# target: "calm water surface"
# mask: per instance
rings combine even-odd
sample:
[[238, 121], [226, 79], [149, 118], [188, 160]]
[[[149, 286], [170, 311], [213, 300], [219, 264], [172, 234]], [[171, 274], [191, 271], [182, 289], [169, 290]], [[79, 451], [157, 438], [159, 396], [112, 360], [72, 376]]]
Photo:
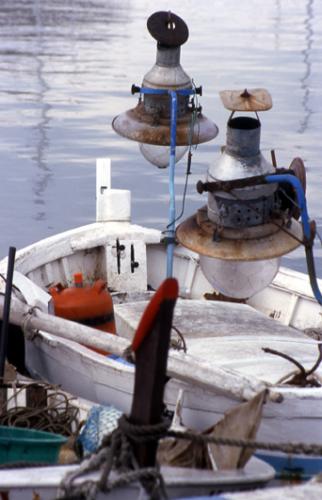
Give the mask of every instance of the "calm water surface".
[[[273, 96], [274, 106], [272, 110], [262, 114], [262, 151], [268, 158], [270, 149], [275, 148], [279, 166], [288, 166], [293, 157], [301, 155], [307, 166], [309, 212], [322, 233], [321, 197], [322, 87], [322, 2], [315, 0], [252, 0], [243, 3], [232, 0], [182, 0], [178, 1], [112, 0], [0, 0], [0, 164], [1, 172], [0, 195], [0, 256], [6, 255], [9, 245], [20, 247], [65, 229], [93, 221], [95, 217], [95, 157], [108, 156], [112, 158], [114, 186], [132, 190], [132, 221], [163, 228], [167, 219], [167, 172], [151, 166], [140, 155], [136, 143], [118, 137], [110, 127], [113, 116], [135, 105], [136, 98], [130, 95], [131, 83], [141, 84], [143, 76], [155, 61], [155, 44], [146, 29], [146, 18], [156, 10], [172, 10], [184, 18], [190, 28], [190, 38], [182, 48], [182, 64], [187, 73], [204, 89], [202, 103], [205, 114], [219, 125], [220, 134], [213, 142], [200, 146], [195, 153], [186, 211], [187, 216], [205, 201], [194, 190], [195, 182], [205, 174], [208, 164], [218, 158], [220, 145], [224, 143], [227, 114], [218, 98], [218, 91], [227, 88], [267, 87]], [[305, 270], [303, 249], [298, 249], [283, 262], [296, 269]], [[184, 181], [185, 166], [179, 162], [177, 169], [178, 210]], [[322, 252], [316, 242], [318, 273], [322, 277]]]

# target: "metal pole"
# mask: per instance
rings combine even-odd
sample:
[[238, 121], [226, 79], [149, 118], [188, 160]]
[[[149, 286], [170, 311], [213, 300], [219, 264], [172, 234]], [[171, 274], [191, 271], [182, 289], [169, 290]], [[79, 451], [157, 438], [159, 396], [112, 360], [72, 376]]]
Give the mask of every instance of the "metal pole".
[[194, 89], [184, 89], [172, 90], [148, 88], [133, 86], [132, 89], [132, 93], [140, 92], [142, 94], [161, 95], [168, 94], [171, 100], [171, 110], [170, 133], [170, 146], [169, 169], [169, 193], [170, 197], [169, 204], [169, 222], [167, 228], [167, 271], [166, 273], [167, 277], [172, 277], [173, 273], [173, 261], [175, 241], [175, 220], [176, 216], [175, 207], [175, 188], [174, 184], [175, 178], [175, 165], [176, 141], [177, 119], [177, 94], [185, 96], [194, 95], [197, 91]]
[[167, 248], [167, 277], [172, 277], [173, 273], [173, 262], [175, 238], [175, 217], [176, 213], [175, 208], [175, 189], [174, 185], [175, 177], [175, 164], [176, 142], [177, 113], [177, 95], [176, 91], [168, 91], [171, 99], [171, 117], [170, 140], [170, 150], [169, 173], [169, 194], [170, 198], [169, 203], [169, 216]]

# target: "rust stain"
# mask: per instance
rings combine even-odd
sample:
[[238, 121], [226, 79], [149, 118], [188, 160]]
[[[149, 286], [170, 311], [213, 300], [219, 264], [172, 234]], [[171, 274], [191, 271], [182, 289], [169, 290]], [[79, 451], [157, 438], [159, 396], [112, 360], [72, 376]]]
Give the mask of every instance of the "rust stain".
[[[147, 113], [144, 107], [143, 103], [139, 103], [136, 107], [121, 114], [114, 118], [112, 125], [115, 131], [121, 135], [135, 141], [150, 144], [156, 144], [166, 146], [170, 144], [170, 118], [164, 118], [156, 113]], [[216, 125], [199, 112], [196, 118], [191, 139], [192, 145], [209, 141], [217, 135], [218, 129]], [[176, 140], [176, 146], [189, 145], [191, 132], [191, 111], [189, 111], [177, 119]]]

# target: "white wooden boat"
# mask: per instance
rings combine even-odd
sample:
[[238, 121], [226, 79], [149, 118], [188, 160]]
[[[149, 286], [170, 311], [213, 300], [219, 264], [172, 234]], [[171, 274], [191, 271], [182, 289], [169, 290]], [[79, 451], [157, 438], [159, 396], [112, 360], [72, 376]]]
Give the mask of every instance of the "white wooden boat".
[[[253, 457], [243, 470], [219, 471], [198, 470], [193, 472], [189, 469], [170, 467], [160, 468], [165, 481], [168, 498], [176, 498], [183, 497], [188, 498], [200, 495], [210, 495], [217, 492], [250, 489], [261, 486], [272, 478], [273, 472], [268, 465]], [[77, 466], [54, 466], [44, 468], [13, 469], [1, 471], [0, 480], [0, 491], [4, 495], [9, 491], [9, 497], [4, 497], [12, 500], [33, 500], [37, 498], [44, 500], [52, 500], [60, 490], [61, 483], [66, 474], [75, 470]], [[125, 487], [114, 488], [110, 493], [99, 492], [96, 496], [97, 500], [109, 499], [118, 500], [132, 500], [136, 498], [146, 499], [138, 482]], [[83, 481], [90, 480], [94, 481], [98, 479], [98, 473], [90, 473], [75, 482], [79, 485]], [[115, 480], [118, 476], [111, 472], [111, 481]]]
[[[47, 238], [17, 252], [15, 266], [14, 283], [21, 293], [16, 291], [17, 301], [13, 302], [12, 317], [23, 294], [28, 305], [42, 308], [43, 312], [36, 311], [28, 316], [24, 324], [25, 330], [36, 329], [37, 333], [26, 338], [26, 366], [32, 375], [61, 385], [67, 391], [95, 402], [113, 404], [125, 412], [129, 411], [133, 387], [133, 367], [110, 357], [103, 356], [74, 341], [85, 339], [77, 336], [79, 331], [87, 335], [88, 343], [120, 355], [129, 343], [150, 293], [165, 278], [166, 256], [159, 231], [130, 224], [130, 192], [111, 189], [106, 170], [107, 161], [101, 159], [98, 163], [97, 190], [97, 222]], [[281, 384], [294, 373], [294, 367], [289, 361], [263, 352], [262, 347], [270, 347], [292, 356], [307, 369], [313, 366], [318, 356], [318, 343], [300, 330], [322, 328], [321, 308], [313, 297], [307, 276], [289, 269], [281, 269], [272, 284], [245, 304], [205, 301], [204, 294], [213, 290], [201, 272], [196, 254], [178, 246], [175, 251], [174, 264], [174, 276], [179, 280], [181, 300], [177, 303], [174, 324], [186, 339], [187, 353], [171, 351], [168, 363], [169, 381], [166, 386], [165, 401], [170, 410], [176, 405], [179, 389], [183, 389], [183, 421], [189, 428], [202, 429], [217, 422], [228, 409], [267, 387], [270, 392], [257, 438], [270, 442], [284, 442], [297, 441], [322, 444], [320, 420], [322, 413], [322, 387], [299, 387]], [[54, 284], [70, 285], [75, 272], [82, 272], [88, 283], [102, 277], [114, 292], [114, 309], [117, 327], [117, 336], [95, 332], [87, 327], [65, 322], [47, 313], [50, 296], [46, 292]], [[258, 453], [275, 466], [279, 473], [295, 470], [302, 477], [319, 472], [322, 467], [322, 457], [286, 456], [281, 453]], [[116, 251], [116, 241], [124, 246], [120, 258], [121, 266], [118, 270]], [[5, 275], [7, 262], [5, 258], [0, 264], [0, 274]], [[131, 269], [134, 254], [138, 267]], [[321, 376], [321, 369], [317, 368], [316, 377]]]
[[[72, 417], [78, 408], [85, 420], [89, 417], [81, 433], [81, 442], [84, 446], [85, 458], [79, 465], [35, 467], [15, 468], [11, 462], [17, 457], [20, 449], [19, 461], [23, 461], [25, 456], [29, 463], [38, 448], [24, 435], [23, 445], [15, 438], [1, 436], [1, 443], [8, 452], [1, 454], [0, 495], [11, 500], [43, 498], [115, 498], [144, 500], [150, 497], [138, 480], [138, 472], [145, 480], [148, 469], [154, 473], [160, 472], [154, 468], [155, 454], [146, 456], [149, 445], [143, 443], [137, 444], [135, 453], [140, 470], [126, 470], [106, 472], [107, 451], [104, 447], [92, 455], [93, 451], [101, 444], [102, 437], [116, 428], [121, 412], [112, 407], [92, 407], [90, 402], [73, 398], [57, 390], [50, 386], [49, 405], [54, 404], [55, 410], [63, 400], [63, 422], [73, 407]], [[137, 357], [134, 394], [130, 416], [132, 425], [138, 417], [147, 423], [162, 411], [163, 392], [168, 346], [163, 351], [163, 357], [153, 355], [159, 344], [160, 339], [165, 340], [165, 334], [170, 339], [172, 313], [178, 291], [177, 281], [171, 278], [156, 295], [150, 303], [149, 308], [144, 317], [155, 318], [151, 326], [147, 326], [142, 329], [138, 328], [136, 332], [137, 347], [133, 348]], [[208, 496], [216, 492], [250, 489], [263, 486], [274, 477], [274, 468], [252, 456], [242, 467], [234, 468], [232, 464], [224, 470], [204, 470], [161, 465], [162, 488], [160, 484], [160, 497], [173, 498], [183, 495], [187, 497], [203, 494]], [[19, 410], [21, 422], [21, 406], [30, 389], [36, 390], [33, 383], [27, 382], [18, 389], [15, 378], [10, 386], [10, 395], [7, 405], [9, 412], [14, 415], [12, 405]], [[116, 446], [110, 445], [126, 469], [128, 463], [124, 454], [124, 443], [118, 447], [116, 443], [122, 439], [119, 429], [114, 442]], [[70, 463], [70, 458], [76, 458], [74, 451], [68, 447], [59, 453], [64, 463]], [[142, 387], [141, 380], [149, 373], [153, 382], [149, 389]], [[160, 310], [169, 315], [166, 327], [159, 315]], [[13, 301], [13, 318], [19, 313], [19, 302]], [[42, 395], [42, 404], [44, 404], [43, 392], [49, 388], [43, 384], [38, 387]], [[247, 405], [246, 418], [255, 425]], [[104, 476], [104, 484], [108, 478], [107, 488], [98, 487]], [[136, 474], [136, 481], [128, 481], [128, 474]], [[28, 414], [35, 418], [35, 409], [28, 408]], [[238, 415], [233, 415], [233, 421], [240, 420], [241, 414], [238, 408]], [[147, 391], [150, 395], [149, 413], [146, 409], [148, 396]], [[256, 405], [262, 406], [263, 398], [261, 394]], [[211, 451], [204, 449], [206, 453], [214, 458]], [[146, 339], [149, 335], [149, 342], [142, 342], [142, 338]], [[171, 297], [171, 306], [165, 304]], [[9, 464], [2, 465], [3, 460], [8, 460]], [[13, 375], [6, 373], [6, 380]], [[147, 364], [150, 355], [153, 360]], [[74, 419], [71, 423], [79, 425]], [[37, 457], [46, 458], [38, 453]], [[55, 459], [52, 455], [50, 463]], [[0, 409], [5, 412], [5, 406]], [[180, 412], [178, 408], [176, 419]], [[155, 482], [153, 488], [159, 485]]]
[[[214, 497], [218, 500], [270, 500], [274, 497], [274, 500], [304, 500], [308, 499], [313, 500], [320, 500], [322, 490], [322, 486], [320, 482], [311, 482], [301, 485], [274, 487], [273, 492], [271, 488], [237, 493], [224, 493], [218, 496]], [[209, 500], [209, 497], [205, 496], [200, 496], [195, 500]], [[186, 500], [187, 497], [183, 498], [179, 500]]]

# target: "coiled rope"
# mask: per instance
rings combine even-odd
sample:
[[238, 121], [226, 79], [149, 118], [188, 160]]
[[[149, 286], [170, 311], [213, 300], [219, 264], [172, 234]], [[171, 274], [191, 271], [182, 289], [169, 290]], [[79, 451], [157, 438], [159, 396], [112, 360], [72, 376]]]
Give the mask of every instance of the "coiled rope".
[[[4, 403], [0, 409], [0, 425], [9, 426], [13, 426], [36, 429], [59, 434], [66, 436], [71, 436], [79, 426], [79, 408], [73, 404], [73, 398], [62, 391], [56, 386], [51, 384], [33, 383], [19, 384], [13, 383], [10, 387], [13, 391], [12, 396]], [[28, 389], [39, 388], [46, 392], [46, 401], [38, 407], [23, 405], [19, 405], [19, 399], [24, 397], [24, 394]]]

